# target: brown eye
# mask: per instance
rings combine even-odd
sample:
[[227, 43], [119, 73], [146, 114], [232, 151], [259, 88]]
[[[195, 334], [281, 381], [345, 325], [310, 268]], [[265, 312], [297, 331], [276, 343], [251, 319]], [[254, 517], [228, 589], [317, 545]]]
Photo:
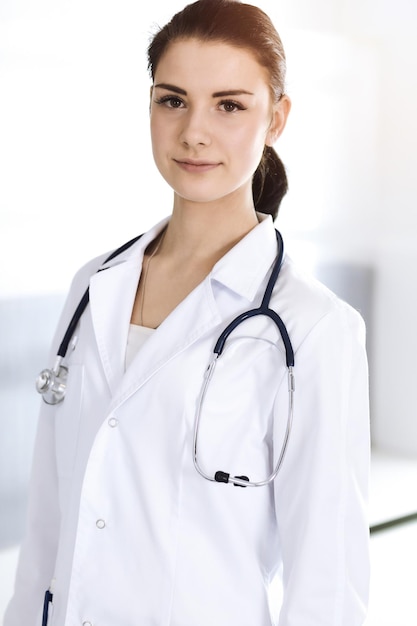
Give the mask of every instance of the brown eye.
[[177, 109], [182, 107], [183, 103], [184, 104], [182, 100], [176, 96], [165, 96], [155, 101], [158, 104], [167, 106], [169, 108]]
[[172, 108], [180, 108], [183, 103], [182, 102], [179, 98], [171, 98], [166, 102], [169, 102], [169, 106]]
[[223, 101], [220, 103], [220, 107], [224, 112], [229, 113], [233, 113], [237, 111], [244, 110], [245, 110], [245, 107], [239, 103], [234, 101], [228, 100], [227, 101]]

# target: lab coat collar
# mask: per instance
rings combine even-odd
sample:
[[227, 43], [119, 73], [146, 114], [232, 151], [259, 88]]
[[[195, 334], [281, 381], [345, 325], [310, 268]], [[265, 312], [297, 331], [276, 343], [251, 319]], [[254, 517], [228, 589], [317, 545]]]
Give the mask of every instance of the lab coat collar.
[[140, 238], [133, 246], [111, 261], [102, 265], [99, 272], [93, 275], [90, 281], [90, 304], [93, 327], [100, 358], [112, 396], [111, 405], [108, 410], [113, 410], [134, 393], [165, 364], [220, 322], [221, 318], [208, 280], [203, 281], [167, 318], [149, 338], [129, 368], [125, 372], [125, 358], [128, 334], [132, 309], [135, 297], [145, 249], [165, 226], [168, 220], [163, 220]]
[[148, 245], [165, 227], [169, 218], [160, 222], [141, 237], [133, 246], [111, 261], [102, 265], [101, 270], [90, 279], [90, 300], [93, 325], [101, 361], [113, 398], [112, 407], [117, 406], [133, 393], [169, 360], [221, 322], [222, 316], [216, 303], [216, 281], [249, 301], [253, 300], [276, 256], [277, 248], [275, 233], [271, 217], [261, 216], [259, 224], [217, 263], [210, 274], [168, 317], [142, 347], [140, 354], [125, 373], [125, 356], [130, 319], [145, 249]]
[[277, 242], [272, 216], [258, 213], [259, 224], [253, 229], [225, 255], [216, 263], [210, 275], [211, 280], [219, 282], [234, 292], [252, 302], [257, 294], [259, 287], [277, 255]]
[[[277, 254], [277, 244], [274, 226], [271, 215], [257, 213], [259, 224], [252, 230], [215, 264], [210, 275], [211, 280], [217, 281], [249, 301], [253, 301], [260, 283], [275, 259]], [[134, 263], [137, 269], [139, 263], [142, 263], [144, 251], [147, 247], [167, 225], [170, 218], [168, 217], [158, 223], [145, 233], [141, 237], [131, 248], [113, 259], [108, 263], [103, 264], [102, 269], [107, 269], [126, 262]]]
[[142, 263], [144, 252], [149, 244], [156, 238], [161, 231], [165, 228], [169, 221], [169, 216], [160, 221], [149, 230], [139, 236], [138, 240], [131, 246], [108, 262], [104, 261], [100, 267], [100, 271], [106, 270], [127, 262], [138, 263]]

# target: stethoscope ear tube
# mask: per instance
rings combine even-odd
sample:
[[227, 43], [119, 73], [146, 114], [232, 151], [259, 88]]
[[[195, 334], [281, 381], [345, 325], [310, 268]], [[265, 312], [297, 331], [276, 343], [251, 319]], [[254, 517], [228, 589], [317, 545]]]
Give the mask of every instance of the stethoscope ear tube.
[[286, 363], [287, 367], [294, 367], [294, 353], [290, 339], [284, 323], [279, 315], [274, 310], [267, 308], [266, 310], [260, 307], [243, 313], [233, 320], [224, 330], [219, 337], [213, 351], [219, 356], [222, 354], [226, 341], [230, 334], [243, 322], [252, 317], [263, 315], [272, 319], [278, 328], [284, 345], [286, 356]]
[[[260, 307], [242, 313], [229, 323], [217, 340], [213, 351], [215, 356], [206, 371], [196, 413], [193, 440], [193, 460], [195, 468], [200, 475], [211, 482], [230, 483], [242, 487], [256, 487], [268, 485], [274, 480], [280, 471], [287, 448], [293, 420], [295, 382], [293, 369], [294, 365], [294, 351], [285, 325], [278, 313], [269, 307], [271, 297], [282, 265], [284, 252], [283, 240], [280, 233], [276, 231], [278, 253], [271, 272]], [[222, 355], [226, 341], [230, 335], [240, 324], [249, 319], [260, 315], [268, 317], [276, 324], [285, 348], [286, 362], [288, 373], [288, 409], [286, 430], [278, 459], [272, 472], [264, 481], [252, 481], [245, 475], [234, 477], [222, 470], [217, 470], [212, 477], [199, 466], [197, 447], [202, 408], [209, 384], [212, 378], [218, 359]]]
[[220, 335], [215, 345], [214, 353], [220, 356], [223, 351], [225, 343], [230, 334], [242, 323], [248, 319], [259, 315], [263, 315], [271, 318], [278, 327], [285, 349], [287, 367], [294, 367], [294, 354], [291, 342], [285, 325], [280, 316], [273, 310], [269, 308], [270, 301], [274, 287], [277, 281], [283, 260], [284, 248], [282, 237], [280, 233], [276, 230], [276, 235], [278, 247], [278, 253], [271, 272], [260, 307], [244, 312], [230, 322]]
[[244, 475], [238, 476], [232, 476], [228, 473], [222, 470], [218, 470], [212, 475], [205, 472], [201, 467], [198, 461], [198, 438], [202, 408], [209, 384], [213, 376], [218, 358], [217, 354], [215, 359], [211, 362], [204, 377], [203, 385], [198, 404], [195, 420], [193, 440], [193, 460], [194, 466], [198, 473], [204, 478], [212, 482], [225, 483], [230, 483], [236, 486], [245, 487], [257, 487], [266, 486], [274, 481], [280, 471], [287, 449], [293, 422], [295, 382], [294, 374], [292, 366], [288, 367], [288, 408], [286, 428], [282, 445], [277, 461], [273, 470], [269, 476], [265, 479], [260, 481], [251, 481], [248, 476]]

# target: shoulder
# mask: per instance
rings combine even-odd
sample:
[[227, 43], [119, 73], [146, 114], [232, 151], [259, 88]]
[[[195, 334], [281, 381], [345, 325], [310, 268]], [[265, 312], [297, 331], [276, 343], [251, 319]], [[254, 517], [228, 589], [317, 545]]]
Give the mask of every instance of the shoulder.
[[111, 252], [107, 252], [91, 259], [79, 268], [73, 276], [66, 298], [65, 309], [70, 307], [75, 308], [83, 295], [89, 286], [91, 277], [99, 270]]
[[301, 345], [308, 335], [314, 331], [317, 327], [330, 334], [349, 335], [356, 336], [359, 342], [364, 344], [365, 338], [365, 325], [361, 314], [349, 304], [343, 300], [313, 276], [298, 267], [288, 255], [284, 261], [270, 305], [276, 310], [285, 322], [295, 350]]
[[99, 270], [111, 253], [109, 251], [93, 258], [88, 261], [77, 270], [73, 277], [70, 288], [70, 293], [74, 291], [84, 291], [88, 287], [90, 278]]
[[100, 268], [108, 257], [109, 253], [107, 252], [90, 260], [80, 267], [73, 277], [59, 318], [50, 350], [51, 359], [56, 353], [59, 345], [74, 313], [80, 302], [83, 296], [89, 287], [90, 279]]

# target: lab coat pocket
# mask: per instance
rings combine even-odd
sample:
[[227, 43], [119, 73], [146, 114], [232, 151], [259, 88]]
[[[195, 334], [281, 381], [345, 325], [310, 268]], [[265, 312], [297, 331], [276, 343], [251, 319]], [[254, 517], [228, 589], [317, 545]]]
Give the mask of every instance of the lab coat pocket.
[[204, 400], [200, 400], [200, 411], [198, 456], [202, 467], [207, 469], [208, 475], [214, 475], [214, 470], [219, 469], [236, 476], [248, 475], [251, 480], [258, 481], [264, 480], [273, 470], [273, 452], [272, 433], [273, 409], [278, 383], [285, 364], [281, 352], [275, 344], [252, 337], [237, 337], [230, 341], [212, 373], [204, 394]]
[[72, 474], [77, 450], [83, 392], [84, 372], [84, 366], [80, 364], [71, 364], [69, 367], [66, 394], [64, 400], [57, 406], [55, 416], [55, 435], [56, 453], [57, 471], [59, 476], [63, 477], [67, 477]]

